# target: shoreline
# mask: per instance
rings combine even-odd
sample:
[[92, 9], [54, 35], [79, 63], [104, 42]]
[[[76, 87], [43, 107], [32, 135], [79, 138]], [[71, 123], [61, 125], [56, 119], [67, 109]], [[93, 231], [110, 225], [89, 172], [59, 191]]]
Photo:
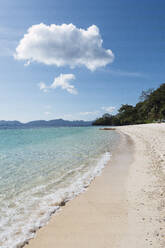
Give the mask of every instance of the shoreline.
[[[127, 221], [127, 203], [125, 185], [128, 174], [129, 165], [133, 159], [132, 155], [133, 151], [132, 140], [127, 135], [121, 134], [121, 141], [118, 148], [112, 152], [112, 156], [111, 159], [102, 171], [101, 175], [96, 176], [89, 186], [87, 190], [70, 201], [55, 214], [51, 218], [47, 225], [38, 230], [35, 238], [30, 240], [28, 245], [24, 246], [28, 248], [43, 248], [59, 246], [60, 247], [85, 247], [89, 246], [94, 247], [100, 247], [106, 244], [110, 245], [113, 243], [117, 245], [118, 241], [123, 236], [126, 229]], [[118, 233], [117, 237], [114, 238], [114, 225]], [[105, 231], [105, 235], [100, 234], [100, 228]], [[112, 229], [106, 230], [106, 229], [107, 224]], [[108, 205], [113, 205], [113, 208], [109, 209]], [[118, 225], [120, 225], [120, 232], [118, 229]], [[122, 166], [120, 162], [122, 159]], [[120, 205], [119, 209], [116, 207]], [[109, 217], [107, 220], [107, 214]], [[108, 238], [110, 234], [111, 238]], [[117, 155], [120, 154], [120, 157]], [[111, 225], [112, 221], [113, 225]]]
[[165, 135], [165, 125], [161, 124], [148, 124], [141, 125], [118, 127], [115, 129], [124, 137], [118, 148], [118, 152], [114, 152], [112, 158], [107, 166], [106, 165], [101, 174], [92, 181], [87, 191], [70, 201], [58, 212], [52, 216], [48, 224], [37, 231], [35, 238], [29, 241], [27, 248], [49, 248], [53, 247], [68, 248], [80, 247], [101, 248], [99, 247], [114, 248], [149, 248], [147, 247], [161, 248], [165, 247], [164, 233], [165, 227], [165, 218], [164, 214], [165, 204], [163, 196], [165, 196], [165, 185], [164, 181], [165, 177], [165, 145], [163, 142]]
[[164, 199], [165, 195], [165, 130], [165, 124], [149, 124], [126, 126], [120, 127], [119, 130], [131, 136], [134, 141], [135, 147], [135, 158], [130, 168], [129, 179], [127, 182], [127, 194], [129, 206], [128, 209], [128, 229], [127, 234], [119, 247], [128, 247], [127, 245], [129, 242], [129, 247], [144, 248], [152, 247], [157, 248], [165, 248], [165, 203]]

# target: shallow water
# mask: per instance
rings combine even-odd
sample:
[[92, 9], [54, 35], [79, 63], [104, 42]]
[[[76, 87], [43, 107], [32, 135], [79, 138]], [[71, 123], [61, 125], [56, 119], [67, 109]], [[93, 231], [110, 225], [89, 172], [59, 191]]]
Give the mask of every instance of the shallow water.
[[76, 195], [83, 191], [90, 182], [101, 170], [110, 158], [110, 152], [114, 149], [119, 140], [119, 134], [113, 131], [101, 131], [96, 127], [80, 127], [66, 128], [48, 128], [28, 129], [0, 130], [0, 247], [5, 248], [11, 248], [20, 247], [25, 241], [34, 236], [34, 231], [45, 224], [49, 219], [51, 214], [57, 210], [62, 202], [72, 199]]

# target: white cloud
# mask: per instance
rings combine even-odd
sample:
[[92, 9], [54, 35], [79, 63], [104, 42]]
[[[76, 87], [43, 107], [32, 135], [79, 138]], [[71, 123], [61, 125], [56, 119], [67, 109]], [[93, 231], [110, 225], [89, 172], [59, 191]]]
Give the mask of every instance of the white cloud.
[[79, 114], [83, 116], [91, 115], [95, 115], [99, 114], [100, 111], [95, 111], [91, 112], [80, 112]]
[[52, 113], [47, 111], [43, 113], [46, 115], [51, 115]]
[[102, 107], [102, 110], [104, 110], [108, 112], [109, 113], [110, 113], [114, 112], [115, 108], [116, 107], [110, 106], [108, 107]]
[[60, 74], [60, 76], [54, 78], [54, 79], [53, 83], [49, 86], [48, 86], [43, 82], [42, 81], [39, 85], [41, 91], [42, 89], [45, 93], [46, 92], [50, 89], [56, 89], [57, 87], [61, 87], [62, 89], [67, 91], [71, 94], [76, 94], [78, 93], [77, 90], [76, 90], [74, 85], [70, 84], [70, 81], [75, 79], [75, 75], [73, 74]]
[[64, 113], [60, 115], [55, 115], [54, 113], [55, 119], [62, 119], [60, 118], [67, 120], [72, 120], [70, 121], [77, 120], [91, 121], [93, 120], [102, 113], [99, 111], [92, 111], [86, 112], [88, 111], [84, 112], [86, 111], [82, 112], [68, 113], [66, 114]]
[[55, 89], [58, 87], [60, 87], [64, 90], [66, 90], [70, 93], [73, 94], [77, 94], [77, 90], [75, 88], [73, 84], [72, 86], [69, 82], [71, 81], [69, 80], [74, 80], [75, 78], [74, 74], [60, 74], [60, 76], [54, 79], [54, 81], [50, 87], [50, 88]]
[[14, 55], [15, 58], [19, 60], [25, 60], [27, 65], [28, 64], [33, 61], [43, 63], [47, 65], [65, 66], [67, 65], [73, 68], [77, 66], [86, 66], [89, 70], [93, 71], [99, 67], [102, 67], [114, 61], [114, 55], [110, 49], [105, 50], [102, 46], [103, 41], [98, 27], [95, 24], [86, 29], [77, 28], [74, 24], [67, 24], [57, 25], [53, 24], [49, 26], [42, 23], [40, 24], [31, 26], [27, 32], [24, 36], [20, 41], [16, 49], [16, 53]]
[[48, 92], [48, 88], [44, 82], [40, 82], [39, 85], [40, 90], [43, 90], [44, 92]]
[[76, 120], [74, 119], [72, 114], [65, 114], [57, 118], [61, 119], [60, 118], [67, 120]]

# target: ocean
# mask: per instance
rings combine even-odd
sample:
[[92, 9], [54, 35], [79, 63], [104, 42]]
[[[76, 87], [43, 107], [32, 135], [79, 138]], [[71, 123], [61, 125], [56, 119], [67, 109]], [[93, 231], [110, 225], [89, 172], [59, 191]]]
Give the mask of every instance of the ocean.
[[98, 127], [63, 127], [59, 128], [41, 128], [0, 130], [0, 248], [17, 248], [22, 246], [26, 241], [34, 236], [36, 230], [46, 224], [49, 220], [51, 215], [57, 211], [63, 204], [85, 190], [93, 178], [100, 173], [102, 169], [110, 159], [112, 150], [116, 147], [119, 141], [119, 134], [113, 131], [100, 131]]

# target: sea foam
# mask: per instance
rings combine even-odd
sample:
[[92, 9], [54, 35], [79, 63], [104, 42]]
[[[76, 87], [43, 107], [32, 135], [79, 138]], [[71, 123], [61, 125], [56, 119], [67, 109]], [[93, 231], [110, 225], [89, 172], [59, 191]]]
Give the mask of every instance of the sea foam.
[[[7, 161], [3, 159], [0, 165], [0, 170], [3, 172], [1, 177], [7, 180], [1, 180], [0, 203], [0, 247], [5, 248], [16, 248], [23, 247], [29, 239], [33, 238], [37, 229], [45, 225], [49, 220], [51, 215], [55, 213], [63, 205], [68, 201], [87, 189], [87, 187], [96, 176], [99, 175], [104, 167], [110, 159], [110, 151], [117, 138], [116, 136], [106, 135], [99, 132], [96, 128], [92, 129], [88, 128], [87, 129], [69, 130], [66, 127], [66, 135], [61, 138], [59, 132], [62, 130], [45, 130], [44, 136], [48, 132], [58, 132], [58, 138], [52, 141], [52, 138], [46, 140], [47, 150], [45, 147], [45, 141], [41, 141], [41, 136], [39, 142], [35, 142], [38, 137], [33, 137], [34, 143], [19, 146], [15, 149], [10, 146], [11, 155], [16, 161], [10, 161], [11, 157], [6, 156]], [[29, 159], [26, 153], [25, 148], [29, 151]], [[7, 171], [4, 171], [5, 164]], [[19, 172], [24, 172], [24, 176]], [[40, 132], [44, 132], [38, 130], [40, 137]], [[98, 144], [101, 147], [97, 148]], [[65, 130], [64, 127], [62, 134]]]

